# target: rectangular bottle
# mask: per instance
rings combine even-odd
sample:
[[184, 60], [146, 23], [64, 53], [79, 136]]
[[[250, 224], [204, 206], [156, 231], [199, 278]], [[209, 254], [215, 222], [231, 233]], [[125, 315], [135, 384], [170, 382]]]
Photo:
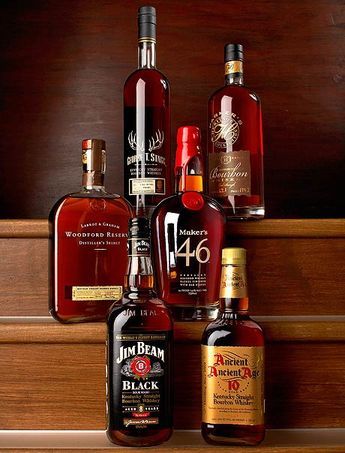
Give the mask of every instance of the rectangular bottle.
[[225, 222], [224, 212], [218, 203], [203, 193], [203, 165], [200, 147], [200, 129], [194, 126], [179, 127], [177, 138], [177, 148], [175, 164], [176, 186], [176, 194], [162, 201], [153, 212], [152, 219], [153, 260], [158, 295], [168, 305], [172, 312], [175, 320], [185, 321], [194, 320], [213, 319], [217, 313], [218, 304], [220, 273], [220, 264]]
[[220, 306], [217, 319], [209, 324], [203, 334], [202, 343], [202, 435], [207, 442], [213, 444], [236, 445], [255, 445], [261, 442], [265, 436], [264, 417], [264, 340], [263, 333], [259, 325], [248, 316], [248, 300], [246, 270], [246, 250], [239, 248], [225, 248], [222, 255], [222, 270], [220, 294]]
[[129, 200], [133, 206], [143, 206], [149, 214], [162, 199], [171, 194], [170, 130], [170, 92], [169, 83], [166, 77], [156, 69], [156, 11], [154, 7], [145, 6], [138, 9], [138, 69], [129, 76], [124, 85], [124, 190], [125, 198]]
[[153, 274], [150, 257], [150, 236], [149, 223], [146, 218], [135, 218], [130, 220], [129, 231], [129, 265], [125, 280], [125, 292], [120, 301], [113, 306], [108, 321], [107, 355], [108, 359], [107, 371], [108, 381], [107, 405], [108, 409], [108, 424], [107, 435], [112, 442], [121, 445], [139, 447], [157, 445], [169, 439], [172, 433], [172, 349], [173, 327], [171, 316], [168, 309], [153, 291]]
[[208, 193], [222, 205], [229, 219], [260, 219], [264, 217], [263, 168], [263, 149], [261, 107], [259, 97], [244, 85], [243, 74], [243, 47], [239, 44], [226, 44], [225, 49], [225, 86], [216, 91], [210, 98], [208, 105]]
[[127, 237], [128, 221], [131, 216], [131, 207], [121, 196], [105, 192], [104, 179], [106, 163], [105, 144], [104, 140], [92, 139], [82, 141], [82, 159], [83, 169], [82, 188], [80, 192], [66, 195], [55, 204], [49, 215], [52, 240], [50, 250], [50, 312], [54, 318], [61, 322], [100, 321], [105, 320], [110, 306], [122, 295], [123, 281], [127, 266]]

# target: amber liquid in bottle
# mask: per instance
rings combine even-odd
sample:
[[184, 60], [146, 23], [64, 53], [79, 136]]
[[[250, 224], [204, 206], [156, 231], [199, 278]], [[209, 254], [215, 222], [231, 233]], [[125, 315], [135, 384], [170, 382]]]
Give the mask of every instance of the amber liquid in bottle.
[[203, 194], [203, 170], [202, 157], [200, 149], [200, 130], [193, 126], [185, 126], [178, 129], [178, 145], [176, 156], [175, 172], [177, 193], [161, 202], [154, 211], [152, 219], [153, 260], [158, 296], [164, 300], [172, 312], [175, 320], [184, 321], [214, 319], [217, 313], [218, 303], [220, 274], [221, 268], [220, 263], [225, 221], [225, 216], [222, 209], [216, 201]]
[[217, 319], [207, 326], [202, 336], [202, 435], [209, 444], [238, 445], [255, 445], [261, 442], [265, 436], [264, 417], [264, 339], [262, 330], [258, 324], [251, 319], [248, 314], [248, 301], [245, 266], [245, 249], [223, 249], [221, 286], [220, 293], [220, 307]]
[[243, 70], [243, 49], [241, 45], [229, 44], [225, 46], [225, 86], [215, 92], [211, 97], [208, 104], [208, 193], [222, 205], [229, 219], [261, 219], [265, 215], [263, 184], [263, 146], [261, 108], [260, 100], [256, 94], [244, 85]]
[[154, 207], [163, 199], [171, 194], [170, 126], [170, 89], [168, 79], [156, 69], [156, 13], [155, 8], [148, 6], [139, 8], [138, 21], [138, 69], [131, 74], [125, 82], [124, 92], [124, 194], [133, 206], [143, 205], [150, 215]]
[[171, 367], [172, 353], [173, 325], [169, 311], [153, 290], [154, 281], [150, 258], [150, 242], [148, 220], [144, 218], [135, 218], [130, 221], [129, 244], [129, 267], [125, 280], [126, 290], [121, 300], [113, 306], [108, 319], [107, 362], [108, 393], [107, 397], [108, 417], [107, 435], [111, 441], [119, 445], [139, 447], [157, 445], [168, 440], [172, 433], [172, 371]]
[[103, 140], [83, 140], [83, 180], [81, 192], [66, 195], [56, 203], [49, 216], [51, 233], [50, 254], [50, 312], [54, 318], [63, 323], [89, 321], [105, 321], [110, 307], [122, 294], [124, 276], [127, 269], [127, 256], [126, 252], [127, 242], [128, 221], [131, 216], [131, 206], [119, 195], [107, 193], [104, 187], [105, 157], [105, 144]]

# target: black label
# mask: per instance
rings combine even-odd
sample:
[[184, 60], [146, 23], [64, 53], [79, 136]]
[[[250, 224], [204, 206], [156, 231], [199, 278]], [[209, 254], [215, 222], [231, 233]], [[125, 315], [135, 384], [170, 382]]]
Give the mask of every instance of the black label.
[[150, 257], [150, 240], [147, 238], [130, 238], [128, 241], [128, 256], [131, 257]]
[[125, 197], [134, 204], [136, 195], [166, 195], [166, 181], [169, 176], [167, 173], [167, 159], [169, 155], [168, 125], [169, 121], [168, 109], [165, 107], [147, 107], [139, 111], [134, 107], [125, 107], [124, 136], [125, 158]]
[[119, 333], [114, 335], [114, 339], [112, 363], [113, 373], [112, 377], [114, 390], [113, 397], [113, 402], [116, 409], [115, 429], [142, 429], [150, 427], [158, 427], [169, 426], [170, 421], [166, 418], [170, 411], [170, 354], [171, 332], [156, 332], [143, 334]]

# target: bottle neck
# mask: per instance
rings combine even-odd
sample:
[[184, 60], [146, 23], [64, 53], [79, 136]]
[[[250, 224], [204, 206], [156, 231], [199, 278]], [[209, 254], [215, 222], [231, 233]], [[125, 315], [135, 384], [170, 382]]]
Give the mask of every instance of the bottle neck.
[[89, 171], [91, 172], [84, 172], [82, 176], [82, 188], [85, 190], [96, 190], [103, 191], [105, 190], [104, 181], [104, 173], [102, 173], [94, 171]]
[[243, 62], [239, 60], [234, 60], [225, 63], [225, 84], [228, 85], [240, 85], [240, 86], [244, 85], [243, 68]]
[[201, 157], [199, 154], [197, 154], [186, 161], [188, 162], [183, 165], [175, 169], [175, 186], [176, 193], [181, 193], [189, 191], [203, 192], [203, 165]]
[[141, 69], [151, 69], [156, 68], [156, 43], [153, 41], [139, 41], [138, 46], [138, 68]]
[[220, 316], [227, 314], [237, 314], [246, 315], [248, 312], [249, 302], [247, 286], [247, 282], [246, 269], [245, 265], [239, 265], [227, 264], [222, 266], [219, 309]]
[[152, 291], [154, 283], [153, 270], [150, 255], [150, 240], [147, 238], [129, 238], [128, 243], [129, 248], [128, 255], [129, 259], [127, 272], [125, 276], [125, 288], [130, 291], [135, 292]]

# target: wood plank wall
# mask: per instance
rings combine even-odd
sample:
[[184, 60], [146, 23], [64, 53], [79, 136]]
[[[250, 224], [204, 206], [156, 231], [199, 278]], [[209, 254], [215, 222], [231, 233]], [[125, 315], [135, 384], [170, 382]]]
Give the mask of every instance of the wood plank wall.
[[[231, 226], [229, 241], [248, 246], [252, 311], [263, 326], [267, 343], [266, 368], [267, 426], [273, 428], [344, 427], [345, 423], [344, 401], [345, 397], [345, 328], [343, 283], [345, 275], [344, 256], [345, 220], [265, 220], [248, 224], [238, 223]], [[105, 324], [93, 324], [61, 325], [47, 317], [47, 262], [48, 230], [46, 221], [0, 221], [0, 253], [2, 260], [0, 271], [0, 429], [105, 429]], [[205, 324], [196, 323], [175, 323], [175, 427], [181, 429], [198, 428], [200, 423], [200, 340]]]
[[[246, 51], [245, 73], [246, 81], [262, 98], [264, 118], [266, 201], [268, 217], [344, 217], [340, 191], [344, 170], [344, 84], [343, 30], [344, 16], [341, 0], [287, 0], [283, 2], [272, 0], [202, 0], [198, 1], [154, 0], [158, 13], [158, 64], [172, 83], [172, 132], [180, 125], [190, 123], [199, 125], [206, 136], [206, 105], [209, 94], [223, 83], [223, 46], [225, 42], [243, 42]], [[45, 218], [57, 197], [78, 188], [80, 180], [80, 139], [91, 136], [105, 138], [109, 153], [108, 185], [111, 190], [122, 193], [122, 86], [127, 76], [136, 66], [136, 10], [143, 2], [135, 1], [33, 0], [29, 2], [1, 0], [0, 53], [1, 74], [0, 81], [1, 143], [0, 182], [0, 217], [5, 218]]]

